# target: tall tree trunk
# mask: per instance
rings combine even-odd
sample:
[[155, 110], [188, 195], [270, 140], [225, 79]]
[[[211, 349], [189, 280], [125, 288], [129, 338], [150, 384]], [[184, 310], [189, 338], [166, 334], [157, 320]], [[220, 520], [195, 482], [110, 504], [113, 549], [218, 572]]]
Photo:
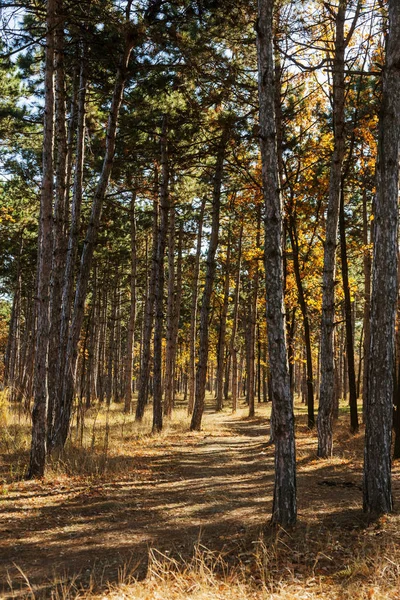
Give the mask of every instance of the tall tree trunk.
[[[154, 315], [157, 256], [157, 237], [159, 214], [159, 204], [158, 197], [155, 195], [153, 203], [152, 249], [152, 255], [150, 275], [147, 279], [147, 286], [144, 308], [141, 361], [138, 396], [135, 419], [139, 421], [143, 419], [146, 404], [147, 404], [149, 392], [150, 370], [151, 344], [152, 333], [154, 320]], [[156, 194], [158, 194], [158, 173], [156, 168]], [[147, 255], [147, 245], [146, 247], [146, 257]]]
[[165, 385], [164, 413], [167, 417], [171, 415], [174, 403], [175, 391], [175, 370], [177, 350], [177, 341], [182, 291], [182, 249], [183, 227], [183, 221], [181, 221], [179, 229], [178, 250], [176, 277], [175, 276], [174, 254], [175, 250], [174, 238], [175, 234], [175, 209], [171, 211], [170, 226], [169, 252], [168, 257], [169, 262], [168, 299], [167, 331], [166, 352]]
[[78, 247], [78, 243], [82, 197], [83, 172], [85, 144], [85, 131], [87, 80], [86, 44], [82, 43], [79, 81], [77, 127], [76, 151], [71, 213], [71, 222], [68, 239], [62, 295], [62, 302], [61, 321], [59, 333], [59, 347], [56, 355], [57, 359], [57, 380], [54, 384], [54, 399], [51, 432], [52, 437], [51, 448], [54, 444], [55, 428], [59, 426], [62, 410], [62, 397], [66, 364], [66, 357], [73, 293], [74, 277]]
[[348, 263], [346, 239], [346, 228], [344, 208], [344, 181], [342, 181], [340, 197], [339, 225], [340, 235], [341, 261], [341, 266], [344, 296], [345, 325], [346, 329], [346, 347], [348, 362], [348, 374], [350, 414], [350, 428], [353, 433], [357, 432], [359, 427], [358, 421], [357, 400], [356, 377], [355, 369], [354, 348], [352, 309], [348, 271]]
[[56, 183], [54, 213], [54, 229], [52, 271], [50, 293], [50, 322], [49, 355], [53, 358], [49, 362], [48, 383], [49, 393], [47, 426], [48, 450], [50, 450], [53, 431], [54, 415], [58, 383], [59, 368], [58, 361], [52, 357], [58, 357], [60, 349], [60, 335], [62, 304], [63, 275], [65, 269], [66, 251], [65, 218], [66, 214], [67, 154], [66, 108], [65, 91], [64, 52], [64, 9], [62, 0], [58, 0], [57, 12], [56, 16], [57, 24], [55, 31], [55, 133], [57, 142], [56, 153]]
[[227, 252], [225, 264], [225, 273], [224, 290], [223, 303], [220, 321], [220, 326], [218, 348], [217, 372], [216, 374], [217, 384], [216, 407], [217, 411], [221, 411], [223, 407], [224, 378], [226, 349], [226, 325], [229, 301], [230, 262], [231, 250], [231, 232], [229, 228], [227, 247]]
[[94, 197], [90, 218], [83, 249], [76, 289], [73, 313], [66, 352], [65, 369], [63, 375], [64, 383], [62, 391], [61, 408], [53, 441], [54, 447], [62, 449], [67, 438], [73, 401], [76, 366], [78, 354], [78, 346], [84, 313], [84, 306], [90, 274], [92, 261], [101, 215], [103, 202], [110, 178], [114, 157], [118, 117], [123, 95], [129, 61], [133, 45], [132, 38], [129, 33], [126, 35], [123, 55], [118, 70], [110, 110], [106, 134], [106, 150], [102, 169]]
[[225, 154], [229, 133], [229, 127], [225, 124], [218, 148], [214, 180], [212, 220], [210, 240], [207, 257], [207, 263], [206, 278], [202, 300], [200, 320], [199, 347], [199, 356], [196, 373], [196, 379], [195, 400], [191, 423], [190, 430], [200, 430], [202, 417], [204, 411], [209, 343], [209, 320], [211, 304], [211, 297], [214, 283], [216, 266], [215, 256], [218, 244], [219, 232], [219, 223], [222, 181]]
[[32, 436], [29, 467], [26, 478], [44, 477], [47, 448], [48, 373], [48, 346], [50, 322], [49, 318], [50, 304], [49, 293], [51, 275], [52, 253], [53, 193], [53, 178], [54, 172], [53, 157], [54, 135], [54, 31], [56, 22], [57, 0], [47, 0], [46, 28], [45, 75], [45, 91], [44, 132], [42, 162], [43, 167], [40, 206], [38, 246], [37, 320], [36, 347], [34, 369], [34, 403], [32, 415]]
[[265, 261], [268, 345], [274, 418], [273, 422], [275, 449], [275, 481], [272, 522], [283, 526], [292, 525], [296, 522], [297, 511], [296, 502], [296, 469], [293, 404], [291, 395], [286, 340], [282, 251], [283, 247], [282, 234], [282, 205], [278, 181], [274, 95], [273, 34], [273, 0], [258, 0], [257, 40], [260, 126], [263, 189], [265, 204]]
[[238, 247], [237, 267], [235, 287], [235, 297], [234, 301], [232, 329], [230, 343], [230, 353], [232, 360], [232, 411], [236, 412], [238, 405], [238, 357], [237, 339], [238, 319], [240, 295], [241, 274], [242, 254], [243, 221], [241, 222], [239, 234]]
[[160, 216], [157, 240], [157, 250], [155, 300], [154, 352], [154, 372], [153, 395], [153, 433], [161, 431], [163, 423], [162, 398], [162, 344], [164, 317], [163, 301], [164, 297], [164, 258], [168, 228], [169, 204], [169, 172], [167, 140], [167, 118], [164, 114], [161, 137], [161, 174], [160, 197]]
[[344, 116], [345, 95], [344, 82], [344, 64], [345, 42], [344, 33], [346, 0], [339, 0], [336, 18], [336, 26], [335, 45], [333, 61], [333, 113], [334, 149], [331, 162], [328, 203], [324, 249], [323, 287], [321, 333], [321, 374], [319, 408], [317, 421], [318, 437], [318, 456], [322, 458], [330, 457], [333, 452], [333, 418], [334, 396], [334, 358], [333, 337], [335, 314], [335, 291], [336, 251], [342, 171], [345, 149]]
[[389, 32], [386, 53], [386, 62], [383, 77], [383, 92], [379, 131], [377, 169], [377, 179], [374, 226], [374, 245], [371, 304], [371, 334], [366, 421], [364, 464], [363, 507], [365, 512], [373, 516], [391, 512], [393, 506], [391, 488], [391, 443], [394, 381], [395, 325], [397, 299], [398, 221], [398, 195], [400, 127], [400, 3], [396, 0], [389, 0]]
[[192, 287], [193, 286], [191, 309], [189, 341], [189, 378], [188, 385], [189, 389], [188, 412], [191, 415], [193, 411], [195, 394], [195, 367], [196, 345], [197, 312], [198, 304], [198, 288], [201, 250], [203, 221], [206, 201], [206, 197], [203, 197], [200, 208], [198, 223], [197, 241], [193, 279]]
[[135, 206], [136, 192], [134, 192], [131, 199], [130, 214], [131, 249], [130, 256], [131, 277], [130, 284], [130, 311], [127, 335], [127, 344], [125, 370], [124, 412], [129, 414], [131, 410], [132, 394], [132, 379], [133, 367], [134, 349], [136, 314], [136, 276], [137, 266], [136, 243], [136, 229]]

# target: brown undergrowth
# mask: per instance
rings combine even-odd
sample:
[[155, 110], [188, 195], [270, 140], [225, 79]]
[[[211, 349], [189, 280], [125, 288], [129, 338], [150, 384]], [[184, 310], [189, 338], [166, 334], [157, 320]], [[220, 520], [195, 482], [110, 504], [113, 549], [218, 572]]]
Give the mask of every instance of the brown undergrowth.
[[362, 463], [363, 431], [355, 436], [349, 435], [345, 405], [335, 433], [335, 457], [327, 462], [316, 459], [316, 434], [307, 430], [303, 405], [296, 406], [299, 522], [294, 531], [272, 530], [268, 524], [273, 494], [273, 449], [268, 443], [268, 406], [258, 405], [255, 419], [247, 419], [244, 405], [234, 416], [228, 410], [216, 414], [211, 406], [205, 414], [203, 432], [189, 433], [186, 412], [179, 407], [160, 435], [150, 436], [150, 413], [141, 425], [135, 425], [133, 415], [124, 416], [119, 405], [108, 408], [95, 406], [75, 420], [65, 455], [50, 463], [46, 478], [39, 482], [22, 480], [28, 455], [29, 421], [21, 410], [7, 408], [4, 398], [1, 404], [0, 463], [0, 597], [116, 599], [204, 599], [239, 600], [283, 598], [325, 598], [329, 599], [400, 598], [400, 517], [396, 507], [400, 497], [400, 468], [394, 464], [393, 483], [396, 512], [376, 522], [367, 523], [362, 513]]

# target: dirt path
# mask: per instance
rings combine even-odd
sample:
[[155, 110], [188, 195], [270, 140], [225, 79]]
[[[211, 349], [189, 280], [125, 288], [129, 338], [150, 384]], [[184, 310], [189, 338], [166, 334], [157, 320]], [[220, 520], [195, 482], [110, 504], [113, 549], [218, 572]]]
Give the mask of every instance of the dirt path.
[[[84, 584], [94, 572], [97, 582], [116, 581], [120, 570], [127, 562], [139, 577], [145, 575], [149, 548], [155, 548], [171, 556], [187, 558], [192, 555], [194, 546], [198, 540], [208, 548], [223, 552], [227, 561], [236, 561], [251, 551], [269, 517], [272, 505], [273, 465], [273, 449], [266, 444], [268, 433], [265, 419], [244, 420], [224, 414], [216, 417], [215, 432], [220, 428], [220, 433], [178, 434], [154, 439], [130, 455], [120, 454], [109, 457], [108, 475], [96, 480], [61, 477], [55, 481], [13, 483], [4, 488], [0, 501], [0, 580], [4, 597], [10, 593], [9, 579], [13, 581], [14, 591], [26, 588], [25, 577], [36, 590], [37, 597], [44, 597], [51, 582], [78, 575]], [[298, 436], [298, 487], [300, 520], [310, 533], [310, 539], [324, 528], [332, 532], [336, 528], [353, 530], [362, 524], [360, 463], [354, 460], [354, 454], [327, 463], [314, 461], [314, 440], [299, 429]]]

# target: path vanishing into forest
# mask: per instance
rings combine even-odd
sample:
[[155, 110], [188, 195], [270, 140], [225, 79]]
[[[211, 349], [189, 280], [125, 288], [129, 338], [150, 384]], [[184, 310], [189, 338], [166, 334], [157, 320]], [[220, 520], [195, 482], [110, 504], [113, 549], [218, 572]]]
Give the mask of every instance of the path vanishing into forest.
[[[11, 481], [10, 466], [15, 458], [2, 455], [3, 486], [0, 501], [0, 576], [2, 593], [7, 597], [11, 592], [10, 580], [16, 596], [27, 590], [27, 581], [35, 588], [37, 597], [44, 597], [54, 582], [78, 576], [83, 584], [92, 576], [99, 582], [117, 581], [124, 564], [140, 578], [146, 574], [149, 549], [155, 548], [169, 556], [189, 559], [197, 541], [211, 550], [223, 552], [226, 561], [234, 563], [249, 557], [268, 522], [272, 506], [273, 474], [273, 448], [268, 445], [268, 429], [265, 417], [250, 419], [225, 413], [206, 414], [205, 431], [198, 433], [173, 430], [159, 437], [130, 439], [127, 432], [125, 446], [109, 449], [106, 473], [98, 477], [58, 475], [54, 473], [42, 482], [28, 481]], [[323, 462], [315, 459], [315, 439], [303, 425], [297, 425], [298, 467], [299, 530], [306, 528], [310, 561], [314, 559], [322, 536], [338, 536], [337, 549], [343, 563], [343, 552], [354, 551], [349, 540], [365, 525], [362, 515], [361, 468], [362, 440], [359, 436], [349, 444], [349, 434], [342, 432], [337, 448], [338, 458]], [[318, 568], [328, 570], [336, 563], [332, 551], [328, 558], [318, 558]], [[399, 476], [396, 471], [394, 478], [395, 498], [400, 499]], [[75, 455], [75, 460], [83, 463], [84, 457]], [[75, 453], [88, 451], [74, 449]]]

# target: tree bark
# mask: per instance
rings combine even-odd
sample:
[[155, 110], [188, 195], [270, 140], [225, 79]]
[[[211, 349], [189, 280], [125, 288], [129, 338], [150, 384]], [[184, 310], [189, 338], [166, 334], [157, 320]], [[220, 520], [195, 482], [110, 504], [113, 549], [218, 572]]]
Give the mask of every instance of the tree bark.
[[358, 419], [357, 400], [356, 375], [355, 370], [354, 347], [352, 308], [348, 270], [348, 263], [346, 239], [346, 227], [344, 209], [344, 182], [342, 181], [340, 196], [339, 225], [340, 235], [341, 261], [341, 266], [344, 296], [345, 327], [346, 329], [346, 350], [348, 361], [348, 373], [350, 416], [350, 428], [352, 433], [357, 432], [359, 427]]
[[235, 287], [235, 295], [233, 313], [232, 329], [230, 343], [230, 355], [232, 359], [232, 411], [236, 412], [238, 405], [238, 361], [237, 357], [238, 353], [237, 342], [237, 334], [240, 296], [241, 274], [242, 252], [243, 222], [241, 222], [239, 234], [238, 248], [237, 269]]
[[304, 337], [306, 357], [307, 381], [307, 401], [308, 423], [308, 428], [313, 428], [315, 424], [314, 401], [314, 393], [313, 370], [312, 355], [311, 336], [307, 302], [304, 292], [300, 266], [299, 251], [296, 227], [295, 219], [292, 213], [289, 216], [289, 233], [293, 255], [293, 266], [297, 289], [299, 303], [303, 321]]
[[198, 224], [197, 240], [195, 260], [193, 279], [193, 287], [191, 309], [190, 329], [189, 338], [189, 378], [188, 385], [189, 389], [188, 414], [191, 415], [193, 411], [195, 394], [195, 370], [196, 340], [197, 317], [198, 299], [198, 288], [200, 264], [203, 222], [206, 201], [206, 197], [203, 197], [200, 208]]
[[364, 461], [363, 507], [365, 512], [373, 516], [391, 512], [393, 507], [391, 485], [391, 441], [393, 414], [395, 327], [397, 300], [398, 220], [398, 194], [400, 131], [400, 3], [396, 0], [389, 0], [389, 30], [386, 53], [386, 61], [383, 77], [383, 91], [378, 142], [377, 178], [374, 225], [374, 243], [371, 306], [371, 333], [367, 404]]
[[37, 318], [36, 347], [34, 369], [34, 403], [32, 415], [32, 435], [30, 455], [30, 461], [27, 474], [27, 478], [43, 477], [45, 470], [47, 447], [48, 375], [48, 346], [50, 322], [49, 318], [50, 304], [50, 287], [52, 256], [53, 190], [53, 179], [54, 171], [53, 158], [54, 136], [54, 32], [56, 20], [57, 0], [48, 0], [46, 16], [45, 85], [44, 130], [42, 162], [42, 178], [39, 223], [38, 250]]
[[72, 320], [69, 333], [63, 377], [64, 381], [61, 400], [61, 409], [53, 441], [54, 447], [62, 450], [68, 435], [74, 393], [75, 374], [78, 355], [78, 346], [84, 313], [84, 306], [90, 274], [92, 260], [100, 222], [103, 202], [109, 181], [114, 158], [118, 116], [122, 101], [128, 65], [133, 45], [133, 41], [130, 35], [126, 34], [124, 50], [117, 74], [110, 110], [106, 134], [106, 150], [102, 169], [93, 201], [91, 214], [82, 254], [79, 273], [76, 288]]
[[275, 449], [275, 479], [272, 523], [284, 526], [295, 525], [297, 513], [296, 500], [296, 470], [293, 404], [291, 395], [286, 340], [282, 251], [283, 247], [282, 232], [282, 204], [278, 181], [274, 96], [273, 33], [273, 0], [258, 0], [257, 43], [261, 155], [262, 163], [262, 176], [265, 206], [265, 267], [269, 364], [271, 372], [271, 384], [273, 400], [273, 422]]
[[156, 284], [155, 291], [155, 315], [154, 338], [154, 371], [153, 394], [153, 425], [152, 429], [153, 433], [161, 431], [163, 423], [162, 396], [162, 341], [164, 318], [163, 300], [164, 296], [164, 258], [168, 228], [169, 204], [169, 172], [167, 138], [167, 118], [164, 114], [161, 137], [161, 174], [160, 197], [160, 217], [157, 238]]
[[210, 240], [207, 257], [207, 261], [206, 280], [203, 293], [200, 320], [199, 347], [199, 358], [196, 373], [196, 379], [195, 400], [191, 423], [190, 430], [200, 430], [202, 417], [204, 410], [208, 358], [209, 342], [209, 317], [211, 305], [211, 298], [215, 276], [216, 264], [215, 257], [218, 244], [219, 232], [219, 224], [221, 193], [223, 170], [226, 147], [228, 141], [229, 131], [229, 127], [225, 125], [220, 141], [217, 156], [214, 181], [212, 221]]
[[225, 272], [224, 291], [223, 302], [220, 321], [220, 327], [218, 345], [218, 354], [216, 380], [217, 387], [216, 406], [217, 411], [221, 411], [223, 408], [224, 380], [226, 348], [226, 325], [229, 301], [230, 262], [231, 250], [231, 233], [229, 229], [227, 247], [227, 252], [225, 264]]
[[332, 457], [333, 449], [333, 418], [334, 396], [334, 353], [333, 338], [335, 315], [335, 290], [336, 252], [342, 170], [345, 151], [344, 112], [345, 99], [344, 78], [344, 64], [345, 42], [344, 33], [346, 0], [340, 0], [336, 16], [336, 30], [333, 63], [333, 109], [334, 149], [331, 162], [328, 203], [324, 249], [323, 286], [321, 333], [321, 373], [319, 407], [317, 420], [318, 440], [318, 446], [317, 455], [322, 458]]
[[131, 269], [130, 278], [130, 310], [127, 337], [127, 343], [125, 371], [124, 413], [131, 413], [132, 393], [132, 377], [133, 369], [134, 349], [136, 314], [136, 275], [137, 267], [136, 244], [136, 230], [135, 207], [135, 201], [136, 193], [133, 193], [131, 200], [130, 213], [130, 231], [131, 235], [130, 240], [131, 244], [130, 251], [130, 265]]
[[53, 247], [52, 272], [50, 288], [50, 324], [49, 353], [52, 358], [49, 362], [48, 382], [49, 394], [47, 428], [48, 450], [50, 450], [53, 431], [54, 415], [58, 384], [59, 369], [58, 360], [53, 358], [58, 356], [60, 349], [60, 334], [62, 307], [63, 274], [65, 269], [66, 254], [65, 215], [66, 217], [67, 155], [66, 106], [65, 93], [64, 50], [64, 9], [62, 0], [58, 0], [56, 16], [57, 24], [55, 31], [55, 133], [57, 142], [56, 153], [56, 188], [55, 193]]
[[[147, 279], [147, 291], [145, 301], [142, 338], [142, 344], [141, 361], [139, 385], [135, 419], [140, 422], [143, 418], [146, 404], [148, 400], [150, 373], [151, 339], [154, 319], [154, 315], [157, 257], [157, 237], [159, 214], [159, 203], [158, 198], [155, 194], [153, 205], [152, 249], [152, 257], [150, 275]], [[156, 168], [156, 194], [158, 193], [158, 174]]]

